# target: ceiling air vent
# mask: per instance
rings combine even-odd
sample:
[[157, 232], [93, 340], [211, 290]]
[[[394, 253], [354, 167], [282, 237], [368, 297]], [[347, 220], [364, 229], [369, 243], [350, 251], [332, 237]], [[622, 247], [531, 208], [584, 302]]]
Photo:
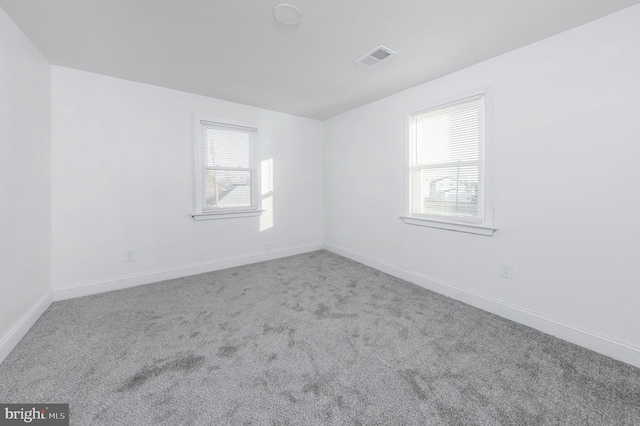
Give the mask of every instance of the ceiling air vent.
[[396, 54], [397, 53], [381, 45], [372, 50], [361, 57], [354, 62], [360, 63], [370, 67]]

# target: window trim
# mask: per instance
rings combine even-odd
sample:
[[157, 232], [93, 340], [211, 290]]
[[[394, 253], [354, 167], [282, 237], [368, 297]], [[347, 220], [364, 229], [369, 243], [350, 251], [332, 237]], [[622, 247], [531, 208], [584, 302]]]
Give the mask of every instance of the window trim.
[[[259, 193], [260, 187], [259, 153], [258, 128], [255, 124], [241, 121], [217, 117], [194, 116], [194, 186], [195, 190], [194, 211], [192, 218], [197, 221], [259, 216], [263, 211], [261, 208], [261, 198]], [[250, 153], [251, 189], [251, 206], [244, 208], [227, 208], [216, 211], [209, 211], [203, 212], [202, 187], [202, 160], [201, 156], [203, 140], [202, 139], [202, 122], [232, 126], [242, 127], [254, 131], [254, 136], [250, 148]]]
[[[495, 224], [495, 172], [494, 168], [495, 156], [493, 90], [492, 86], [486, 86], [479, 88], [460, 92], [455, 95], [425, 103], [417, 104], [406, 109], [404, 115], [404, 127], [405, 133], [404, 142], [404, 202], [403, 213], [399, 217], [405, 224], [422, 226], [447, 230], [490, 236], [498, 229]], [[452, 103], [483, 94], [485, 103], [484, 107], [485, 121], [484, 150], [484, 174], [485, 195], [484, 204], [484, 219], [482, 223], [470, 222], [463, 219], [457, 220], [452, 217], [420, 215], [411, 213], [411, 201], [413, 188], [412, 177], [412, 155], [411, 124], [413, 116], [427, 110]]]

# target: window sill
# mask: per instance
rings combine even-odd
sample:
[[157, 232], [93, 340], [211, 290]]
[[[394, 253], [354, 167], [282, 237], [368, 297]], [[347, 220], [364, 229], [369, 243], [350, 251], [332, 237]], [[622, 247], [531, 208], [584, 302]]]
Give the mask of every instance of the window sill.
[[423, 218], [411, 216], [400, 216], [400, 219], [406, 224], [429, 227], [454, 231], [488, 236], [492, 236], [497, 229], [493, 227], [475, 224], [467, 224], [456, 222], [450, 222]]
[[231, 212], [211, 213], [193, 214], [192, 217], [195, 221], [197, 221], [225, 219], [259, 216], [265, 210], [254, 210], [250, 211], [239, 211]]

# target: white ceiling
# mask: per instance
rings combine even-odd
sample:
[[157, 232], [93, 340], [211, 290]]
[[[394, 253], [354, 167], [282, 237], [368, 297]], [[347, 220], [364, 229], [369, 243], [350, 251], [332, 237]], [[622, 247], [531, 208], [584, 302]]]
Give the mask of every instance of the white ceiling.
[[[325, 119], [367, 103], [569, 29], [640, 2], [634, 0], [197, 0], [0, 0], [0, 5], [52, 64], [180, 90], [316, 119]], [[282, 2], [294, 4], [303, 11], [303, 20], [297, 27], [287, 27], [273, 20], [273, 7]], [[381, 43], [399, 54], [371, 68], [353, 62]]]

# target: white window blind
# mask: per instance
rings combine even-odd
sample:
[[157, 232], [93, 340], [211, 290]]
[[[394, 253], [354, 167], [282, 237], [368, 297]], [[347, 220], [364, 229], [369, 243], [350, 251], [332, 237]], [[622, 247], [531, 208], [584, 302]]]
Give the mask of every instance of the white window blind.
[[198, 203], [198, 213], [221, 213], [253, 210], [257, 210], [256, 197], [256, 129], [242, 126], [200, 120], [199, 152], [200, 164], [200, 179]]
[[411, 116], [411, 183], [410, 206], [412, 215], [449, 221], [484, 224], [485, 216], [485, 104], [484, 95], [479, 95], [416, 113]]

